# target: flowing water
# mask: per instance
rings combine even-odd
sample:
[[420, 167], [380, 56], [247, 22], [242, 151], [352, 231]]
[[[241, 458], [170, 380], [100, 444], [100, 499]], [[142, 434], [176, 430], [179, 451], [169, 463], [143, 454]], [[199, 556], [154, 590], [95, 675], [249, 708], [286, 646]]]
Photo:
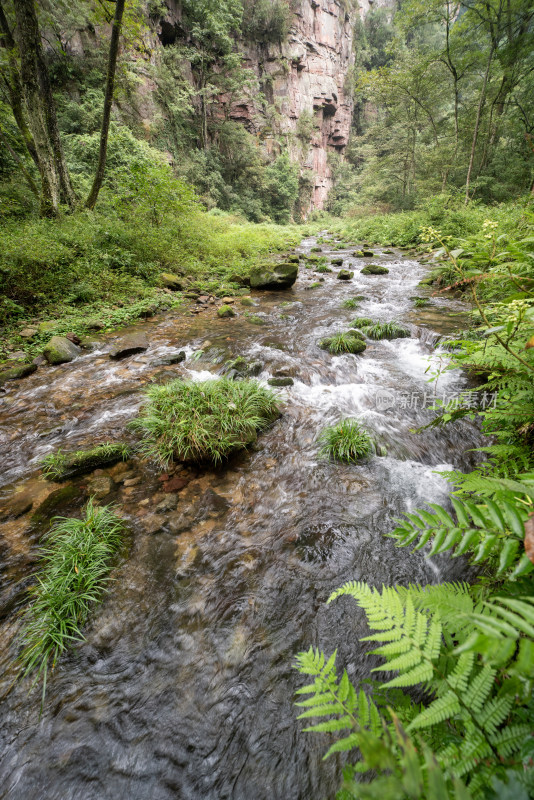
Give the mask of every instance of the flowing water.
[[[147, 352], [118, 362], [108, 359], [109, 340], [71, 364], [43, 370], [9, 388], [0, 401], [2, 484], [0, 502], [12, 497], [33, 503], [33, 510], [0, 526], [2, 670], [0, 797], [15, 800], [312, 800], [333, 797], [339, 779], [340, 761], [321, 762], [328, 740], [301, 732], [292, 697], [301, 680], [292, 667], [295, 654], [313, 644], [329, 652], [339, 646], [338, 661], [357, 685], [367, 677], [373, 662], [357, 639], [367, 633], [362, 615], [347, 598], [325, 607], [330, 592], [349, 578], [381, 583], [435, 582], [460, 576], [461, 564], [396, 548], [386, 534], [395, 516], [428, 501], [445, 501], [448, 486], [435, 470], [468, 467], [473, 456], [465, 451], [481, 442], [477, 429], [468, 421], [417, 435], [410, 431], [429, 420], [433, 392], [449, 397], [465, 388], [465, 377], [452, 371], [427, 384], [442, 360], [437, 335], [459, 328], [460, 303], [441, 299], [418, 312], [410, 299], [426, 268], [398, 252], [370, 259], [389, 266], [389, 276], [361, 276], [359, 270], [366, 262], [327, 245], [324, 253], [344, 258], [343, 267], [356, 267], [354, 280], [345, 282], [328, 273], [319, 287], [310, 288], [318, 276], [302, 267], [293, 290], [253, 294], [257, 308], [236, 307], [238, 317], [220, 320], [210, 311], [192, 318], [174, 312], [142, 324], [151, 342]], [[112, 478], [106, 501], [118, 502], [131, 527], [131, 545], [114, 572], [110, 590], [86, 630], [87, 639], [64, 656], [49, 680], [45, 710], [39, 717], [39, 692], [20, 684], [8, 692], [14, 673], [9, 667], [23, 590], [34, 565], [43, 524], [31, 516], [44, 500], [49, 514], [75, 512], [86, 496], [88, 475], [70, 483], [66, 493], [40, 476], [38, 460], [59, 447], [70, 451], [90, 442], [123, 438], [125, 425], [142, 402], [141, 386], [154, 379], [216, 377], [227, 359], [239, 355], [263, 362], [262, 381], [278, 371], [294, 377], [294, 385], [279, 391], [285, 405], [282, 417], [259, 440], [257, 446], [215, 471], [179, 469], [165, 481], [151, 464], [136, 462], [97, 473]], [[325, 425], [357, 414], [388, 453], [351, 467], [319, 460], [317, 435]], [[333, 357], [316, 346], [320, 338], [342, 329], [356, 316], [398, 320], [410, 326], [412, 338], [369, 343], [363, 355]], [[176, 348], [187, 350], [182, 364], [161, 367], [157, 361]], [[356, 312], [341, 308], [342, 301], [359, 293], [366, 297]], [[309, 238], [298, 250], [308, 253], [317, 240]]]

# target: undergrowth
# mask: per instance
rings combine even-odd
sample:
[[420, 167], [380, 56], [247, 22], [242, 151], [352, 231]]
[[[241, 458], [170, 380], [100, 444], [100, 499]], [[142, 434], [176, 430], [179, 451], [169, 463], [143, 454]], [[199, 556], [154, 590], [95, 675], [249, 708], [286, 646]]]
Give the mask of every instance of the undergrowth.
[[363, 336], [356, 331], [350, 331], [346, 333], [337, 333], [332, 336], [323, 338], [319, 343], [319, 346], [334, 355], [346, 353], [356, 354], [364, 351], [366, 346], [363, 340]]
[[349, 463], [356, 462], [370, 453], [372, 449], [372, 440], [369, 434], [357, 419], [344, 419], [335, 425], [324, 428], [319, 437], [320, 446], [319, 451], [319, 456]]

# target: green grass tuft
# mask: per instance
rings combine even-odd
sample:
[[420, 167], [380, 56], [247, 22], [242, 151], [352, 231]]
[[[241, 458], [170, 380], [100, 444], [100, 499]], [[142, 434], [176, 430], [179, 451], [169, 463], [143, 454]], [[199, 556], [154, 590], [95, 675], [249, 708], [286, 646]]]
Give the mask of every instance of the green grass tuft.
[[374, 323], [373, 319], [364, 317], [360, 318], [355, 318], [350, 324], [356, 328], [364, 328]]
[[184, 461], [220, 463], [233, 452], [243, 448], [255, 441], [258, 432], [265, 429], [279, 414], [276, 395], [253, 380], [235, 381], [225, 378], [215, 380], [195, 383], [179, 379], [162, 386], [152, 386], [147, 391], [148, 402], [132, 426], [144, 436], [139, 450], [165, 468], [174, 460]]
[[407, 338], [411, 336], [410, 331], [394, 321], [384, 323], [376, 322], [369, 325], [362, 326], [364, 334], [374, 340], [402, 338]]
[[69, 454], [59, 450], [55, 453], [48, 454], [41, 462], [43, 473], [46, 478], [53, 481], [61, 481], [68, 477], [73, 477], [91, 471], [97, 467], [113, 463], [120, 460], [127, 460], [131, 453], [130, 447], [123, 443], [113, 443], [107, 442], [86, 450], [80, 450]]
[[342, 308], [351, 309], [356, 309], [359, 305], [362, 300], [365, 300], [365, 296], [359, 295], [352, 298], [345, 299], [341, 305]]
[[111, 567], [113, 556], [120, 547], [125, 526], [123, 521], [108, 507], [95, 507], [91, 500], [87, 503], [84, 519], [55, 518], [53, 527], [45, 538], [45, 545], [42, 551], [41, 567], [36, 576], [37, 581], [30, 591], [32, 601], [24, 614], [20, 637], [23, 647], [19, 660], [21, 666], [20, 677], [25, 677], [36, 670], [35, 682], [43, 678], [42, 698], [44, 702], [48, 670], [54, 667], [58, 659], [70, 644], [84, 639], [81, 629], [87, 620], [91, 607], [101, 600]]
[[355, 332], [351, 332], [334, 334], [333, 336], [324, 338], [319, 342], [319, 346], [323, 349], [327, 350], [334, 355], [345, 353], [357, 354], [364, 351], [366, 347], [365, 343], [360, 335]]
[[369, 434], [357, 419], [345, 419], [335, 425], [325, 428], [319, 436], [320, 447], [319, 452], [320, 456], [349, 463], [353, 463], [366, 456], [372, 451], [372, 440]]

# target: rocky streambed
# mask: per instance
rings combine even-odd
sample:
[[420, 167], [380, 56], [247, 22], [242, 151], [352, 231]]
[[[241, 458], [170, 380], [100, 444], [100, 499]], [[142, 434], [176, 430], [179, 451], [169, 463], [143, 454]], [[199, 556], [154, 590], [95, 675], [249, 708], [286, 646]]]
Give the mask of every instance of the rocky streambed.
[[[302, 242], [299, 278], [290, 290], [252, 291], [248, 298], [226, 298], [233, 314], [220, 315], [206, 297], [204, 314], [172, 313], [152, 318], [118, 335], [104, 337], [70, 363], [40, 369], [20, 381], [9, 381], [0, 400], [0, 447], [2, 455], [0, 510], [2, 676], [0, 797], [16, 800], [169, 799], [295, 800], [334, 796], [341, 764], [334, 759], [322, 763], [325, 742], [302, 733], [292, 702], [299, 680], [291, 665], [297, 652], [312, 645], [338, 652], [353, 681], [364, 680], [373, 664], [357, 638], [366, 634], [363, 620], [347, 600], [326, 609], [324, 603], [332, 590], [349, 578], [381, 583], [433, 582], [459, 576], [459, 563], [398, 549], [383, 534], [392, 528], [392, 518], [427, 501], [444, 501], [448, 485], [435, 471], [469, 466], [480, 433], [467, 420], [442, 431], [411, 432], [431, 418], [432, 395], [448, 399], [465, 387], [465, 377], [449, 371], [432, 384], [426, 382], [445, 357], [435, 342], [459, 326], [460, 302], [440, 299], [416, 309], [412, 300], [426, 267], [398, 252], [344, 250], [309, 239]], [[211, 470], [177, 464], [165, 473], [134, 457], [55, 484], [42, 477], [39, 463], [49, 452], [78, 450], [102, 441], [136, 441], [125, 427], [141, 406], [145, 386], [179, 377], [202, 381], [223, 374], [250, 374], [279, 388], [284, 413], [250, 450]], [[53, 514], [75, 514], [89, 496], [117, 505], [131, 532], [104, 603], [95, 610], [84, 641], [63, 658], [49, 679], [45, 710], [40, 717], [38, 691], [28, 694], [28, 683], [12, 686], [17, 615], [38, 556], [39, 541]], [[318, 457], [317, 435], [324, 426], [356, 414], [388, 455], [371, 457], [356, 467], [325, 462]], [[334, 356], [318, 347], [319, 340], [345, 329], [356, 315], [407, 325], [411, 337], [368, 342], [363, 354]], [[362, 295], [356, 311], [343, 307], [343, 301]], [[360, 272], [372, 262], [388, 269], [384, 272]], [[129, 352], [118, 350], [138, 341]]]

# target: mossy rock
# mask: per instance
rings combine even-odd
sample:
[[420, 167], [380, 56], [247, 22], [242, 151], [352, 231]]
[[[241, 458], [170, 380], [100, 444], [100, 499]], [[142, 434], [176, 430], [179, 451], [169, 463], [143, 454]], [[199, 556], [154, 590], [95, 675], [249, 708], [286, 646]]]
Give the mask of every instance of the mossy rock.
[[43, 350], [43, 354], [47, 361], [52, 365], [56, 365], [69, 362], [75, 359], [81, 353], [81, 349], [65, 337], [59, 336], [53, 336]]
[[298, 265], [294, 263], [281, 263], [276, 264], [261, 266], [252, 270], [250, 276], [250, 284], [252, 288], [271, 290], [282, 289], [291, 287], [295, 283], [298, 273]]
[[335, 266], [341, 266], [343, 263], [343, 259], [341, 258], [333, 258], [335, 259], [331, 259], [331, 264]]
[[37, 333], [40, 335], [48, 335], [54, 333], [57, 329], [59, 324], [60, 324], [58, 320], [52, 320], [48, 321], [44, 321], [38, 324], [37, 329]]
[[293, 378], [289, 377], [273, 377], [268, 379], [267, 383], [271, 386], [276, 387], [281, 387], [290, 386], [294, 384]]
[[47, 479], [57, 482], [89, 472], [97, 468], [112, 464], [128, 458], [130, 454], [130, 448], [122, 443], [105, 443], [86, 450], [81, 450], [70, 453], [63, 453], [60, 449], [57, 453], [48, 455], [42, 462], [43, 473]]
[[373, 251], [369, 249], [363, 249], [362, 251], [363, 257], [372, 257], [375, 255], [374, 251]]
[[258, 315], [251, 314], [247, 314], [246, 316], [248, 321], [252, 324], [261, 326], [266, 324], [266, 320], [262, 317]]
[[361, 274], [368, 275], [384, 275], [389, 273], [389, 269], [383, 266], [375, 264], [369, 264], [361, 270]]
[[31, 516], [30, 521], [32, 527], [40, 527], [46, 524], [65, 506], [77, 498], [83, 493], [80, 487], [71, 484], [53, 491], [38, 507]]
[[289, 263], [294, 263], [298, 264], [300, 260], [300, 258], [299, 254], [291, 254], [286, 257], [286, 262]]
[[164, 272], [160, 274], [159, 279], [160, 283], [163, 287], [167, 288], [172, 291], [182, 291], [184, 284], [184, 282], [182, 277], [173, 273]]
[[352, 253], [353, 257], [359, 258], [363, 257], [364, 254], [362, 250], [357, 250]]
[[314, 253], [321, 253], [322, 251], [322, 247], [318, 246], [316, 246], [311, 248], [311, 252]]
[[358, 339], [362, 341], [365, 341], [365, 337], [361, 330], [357, 328], [350, 328], [349, 330], [349, 334], [353, 337]]
[[242, 306], [247, 307], [252, 307], [256, 305], [254, 301], [251, 297], [247, 296], [243, 296], [239, 301]]
[[340, 270], [337, 275], [337, 279], [340, 280], [346, 280], [344, 281], [350, 280], [354, 277], [354, 273], [353, 271], [345, 270]]
[[235, 317], [236, 313], [230, 305], [224, 304], [218, 308], [217, 313], [218, 318], [228, 318]]
[[24, 364], [20, 365], [14, 366], [0, 372], [0, 386], [8, 381], [21, 379], [31, 374], [37, 370], [37, 365], [33, 364]]

